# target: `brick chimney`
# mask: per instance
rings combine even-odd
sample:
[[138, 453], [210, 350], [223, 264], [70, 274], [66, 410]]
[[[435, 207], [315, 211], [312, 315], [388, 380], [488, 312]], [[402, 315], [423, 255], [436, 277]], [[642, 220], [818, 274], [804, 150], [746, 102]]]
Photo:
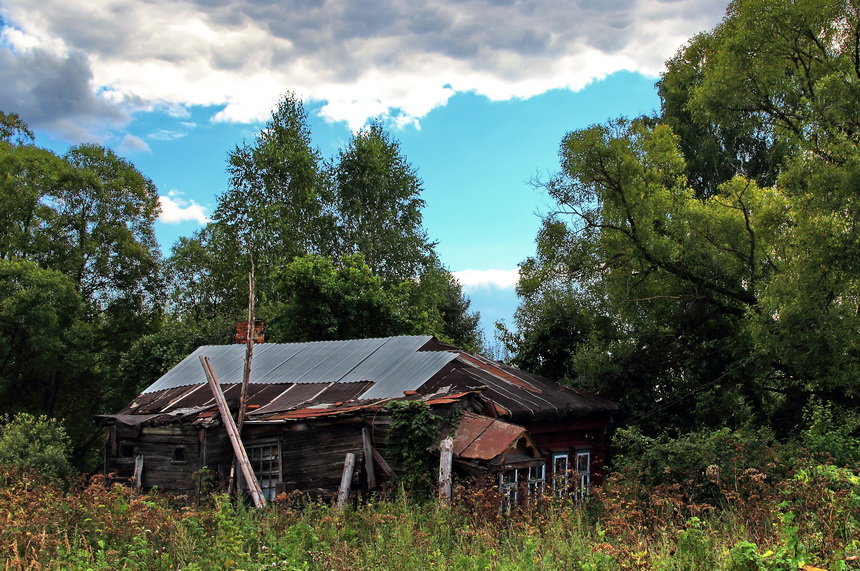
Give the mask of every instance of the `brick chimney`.
[[[248, 322], [247, 321], [240, 321], [236, 323], [235, 343], [240, 344], [246, 344], [248, 340], [247, 334], [248, 332]], [[261, 343], [265, 342], [264, 330], [265, 326], [264, 321], [260, 320], [255, 320], [253, 330], [253, 339], [254, 343]]]

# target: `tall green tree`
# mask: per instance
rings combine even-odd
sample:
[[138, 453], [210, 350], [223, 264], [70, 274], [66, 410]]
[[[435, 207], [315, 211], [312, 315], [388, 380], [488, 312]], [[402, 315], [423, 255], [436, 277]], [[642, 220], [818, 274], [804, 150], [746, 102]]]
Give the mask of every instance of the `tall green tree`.
[[340, 252], [361, 252], [372, 270], [385, 279], [394, 281], [413, 278], [421, 273], [431, 264], [433, 247], [423, 227], [421, 210], [425, 203], [420, 197], [421, 183], [416, 171], [401, 154], [399, 144], [388, 135], [378, 121], [355, 133], [345, 149], [341, 150], [332, 169], [334, 185], [335, 206], [340, 237]]
[[[559, 207], [545, 222], [538, 238], [537, 255], [523, 263], [519, 289], [524, 301], [517, 314], [518, 334], [507, 337], [517, 359], [541, 358], [575, 383], [596, 388], [620, 400], [639, 423], [655, 431], [667, 426], [686, 428], [751, 422], [770, 423], [786, 434], [803, 422], [802, 411], [812, 397], [854, 408], [860, 404], [858, 335], [860, 320], [856, 180], [860, 180], [856, 98], [860, 95], [860, 56], [855, 48], [860, 29], [857, 10], [849, 4], [823, 1], [777, 2], [742, 0], [731, 3], [724, 22], [713, 31], [696, 37], [669, 64], [660, 85], [663, 116], [596, 126], [569, 134], [560, 146], [561, 173], [546, 185]], [[565, 350], [548, 350], [547, 334], [559, 326], [571, 342]], [[570, 317], [558, 324], [558, 308], [571, 308]]]
[[[284, 285], [297, 277], [300, 268], [317, 277], [356, 268], [358, 254], [370, 275], [367, 281], [332, 278], [344, 296], [348, 288], [370, 287], [367, 294], [399, 299], [407, 291], [411, 324], [423, 323], [422, 330], [474, 349], [480, 342], [476, 314], [469, 312], [469, 303], [453, 277], [439, 262], [422, 224], [421, 182], [414, 167], [404, 158], [399, 145], [377, 122], [357, 132], [334, 160], [324, 163], [312, 143], [306, 112], [295, 95], [286, 94], [254, 142], [237, 147], [229, 156], [230, 189], [221, 196], [212, 223], [193, 237], [179, 241], [166, 265], [171, 291], [171, 314], [214, 334], [226, 324], [243, 317], [247, 299], [247, 276], [252, 260], [255, 265], [259, 316], [272, 323], [274, 337], [285, 339], [305, 339], [313, 336], [308, 327], [314, 322], [320, 340], [335, 335], [365, 335], [352, 326], [348, 306], [331, 301], [330, 317], [341, 324], [320, 319], [288, 324], [286, 319], [301, 320], [293, 302], [296, 294]], [[375, 334], [397, 334], [405, 330], [394, 306], [381, 304], [392, 311]], [[311, 285], [306, 274], [303, 287], [323, 291], [321, 284]], [[370, 285], [380, 279], [380, 291]], [[360, 290], [349, 295], [362, 297]]]
[[140, 337], [153, 331], [160, 311], [159, 300], [162, 291], [159, 268], [160, 259], [152, 227], [158, 212], [156, 187], [131, 164], [104, 147], [92, 145], [73, 146], [63, 157], [35, 146], [30, 130], [13, 114], [1, 114], [0, 119], [0, 272], [0, 317], [5, 353], [0, 371], [0, 406], [8, 410], [28, 409], [66, 418], [79, 455], [96, 432], [91, 415], [117, 407], [134, 393], [136, 383], [120, 374], [119, 367], [123, 354]]
[[310, 129], [302, 102], [294, 94], [288, 93], [279, 102], [271, 117], [253, 141], [235, 148], [228, 156], [229, 189], [219, 199], [213, 218], [216, 224], [223, 226], [226, 234], [236, 240], [242, 250], [254, 256], [262, 267], [287, 262], [297, 256], [313, 253], [330, 254], [333, 241], [333, 219], [328, 211], [331, 200], [322, 170], [320, 152], [312, 146]]

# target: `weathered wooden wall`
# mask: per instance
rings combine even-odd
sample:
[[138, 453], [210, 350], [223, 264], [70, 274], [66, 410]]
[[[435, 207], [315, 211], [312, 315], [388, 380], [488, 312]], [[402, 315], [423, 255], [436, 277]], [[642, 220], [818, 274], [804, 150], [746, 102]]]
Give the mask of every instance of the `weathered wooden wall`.
[[[136, 456], [143, 455], [144, 461], [141, 482], [141, 486], [146, 489], [157, 488], [165, 491], [181, 493], [193, 493], [196, 489], [195, 473], [201, 468], [200, 428], [188, 425], [170, 425], [157, 427], [142, 427], [136, 437], [111, 428], [112, 433], [109, 438], [106, 466], [107, 473], [113, 473], [121, 479], [126, 479], [132, 476]], [[131, 454], [122, 455], [123, 449]]]

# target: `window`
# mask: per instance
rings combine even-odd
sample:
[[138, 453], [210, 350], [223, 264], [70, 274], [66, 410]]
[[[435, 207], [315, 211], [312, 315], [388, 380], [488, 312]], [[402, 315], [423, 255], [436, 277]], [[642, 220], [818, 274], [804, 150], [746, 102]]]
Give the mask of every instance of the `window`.
[[252, 445], [247, 447], [247, 454], [251, 465], [258, 480], [263, 496], [271, 502], [277, 494], [277, 486], [281, 481], [281, 461], [280, 444], [277, 440], [271, 442]]
[[514, 469], [500, 474], [499, 487], [503, 497], [501, 509], [506, 512], [510, 510], [511, 507], [517, 503], [518, 497], [518, 470]]
[[125, 458], [129, 458], [134, 457], [134, 445], [129, 442], [122, 442], [119, 446], [119, 457]]
[[537, 494], [541, 494], [543, 491], [545, 480], [546, 465], [542, 463], [540, 465], [528, 467], [528, 485], [527, 489], [529, 495]]
[[176, 447], [173, 451], [172, 457], [172, 461], [177, 462], [183, 462], [186, 460], [185, 449], [184, 447]]
[[554, 492], [560, 495], [566, 493], [568, 488], [569, 476], [569, 458], [567, 453], [557, 453], [552, 456], [553, 468], [553, 478], [552, 483]]
[[587, 497], [590, 486], [591, 456], [590, 451], [577, 451], [575, 455], [575, 470], [577, 479], [575, 483], [576, 487], [574, 491], [577, 499], [581, 501]]

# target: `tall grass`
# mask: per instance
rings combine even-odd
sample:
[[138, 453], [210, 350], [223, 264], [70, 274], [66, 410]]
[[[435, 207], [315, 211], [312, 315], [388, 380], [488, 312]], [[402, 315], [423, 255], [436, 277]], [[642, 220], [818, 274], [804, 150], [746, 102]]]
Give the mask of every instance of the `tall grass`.
[[5, 469], [0, 476], [0, 554], [6, 569], [77, 569], [449, 569], [796, 569], [806, 564], [831, 569], [860, 569], [860, 477], [856, 471], [828, 465], [810, 465], [799, 468], [782, 482], [771, 482], [755, 473], [736, 474], [730, 485], [715, 475], [723, 497], [720, 505], [695, 504], [677, 487], [654, 488], [615, 476], [583, 506], [548, 494], [508, 513], [499, 512], [500, 499], [490, 487], [460, 490], [454, 506], [411, 503], [403, 492], [386, 499], [373, 498], [342, 511], [322, 502], [302, 502], [293, 497], [258, 511], [218, 494], [192, 505], [180, 506], [175, 499], [157, 493], [143, 494], [98, 478], [69, 490], [29, 474]]

